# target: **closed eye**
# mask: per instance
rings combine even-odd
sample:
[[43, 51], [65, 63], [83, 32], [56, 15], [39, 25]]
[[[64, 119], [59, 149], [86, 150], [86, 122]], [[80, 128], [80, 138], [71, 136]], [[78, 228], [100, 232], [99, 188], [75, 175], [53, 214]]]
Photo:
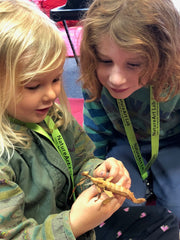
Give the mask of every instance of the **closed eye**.
[[28, 88], [28, 86], [24, 88], [31, 90], [34, 90], [39, 88], [37, 87], [41, 86], [39, 84], [35, 86], [30, 86]]
[[109, 59], [105, 60], [107, 59], [101, 59], [99, 56], [98, 61], [98, 62], [107, 64], [112, 63], [112, 60], [107, 60]]
[[142, 65], [139, 63], [127, 63], [128, 66], [133, 68], [140, 67]]

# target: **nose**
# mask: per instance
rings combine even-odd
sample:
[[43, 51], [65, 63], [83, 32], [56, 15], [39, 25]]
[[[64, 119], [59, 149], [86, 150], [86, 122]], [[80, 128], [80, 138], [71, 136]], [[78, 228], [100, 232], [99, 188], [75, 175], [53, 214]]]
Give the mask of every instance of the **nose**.
[[127, 80], [125, 72], [122, 71], [119, 67], [115, 66], [112, 70], [109, 76], [109, 80], [112, 85], [114, 86], [118, 86], [123, 84], [126, 83]]
[[58, 97], [56, 92], [54, 88], [52, 87], [54, 86], [48, 86], [45, 90], [44, 96], [43, 97], [43, 101], [53, 101]]

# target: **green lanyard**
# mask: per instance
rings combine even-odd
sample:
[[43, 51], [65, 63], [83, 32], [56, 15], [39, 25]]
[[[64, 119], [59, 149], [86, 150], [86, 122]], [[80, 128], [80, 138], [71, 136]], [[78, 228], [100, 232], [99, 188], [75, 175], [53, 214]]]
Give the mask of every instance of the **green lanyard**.
[[[73, 172], [73, 168], [71, 158], [68, 149], [64, 140], [60, 132], [57, 127], [56, 127], [54, 122], [51, 117], [47, 115], [45, 119], [45, 121], [47, 125], [51, 132], [52, 138], [49, 135], [40, 125], [33, 123], [26, 123], [25, 125], [29, 128], [38, 133], [44, 136], [48, 139], [49, 139], [56, 149], [63, 159], [67, 166], [71, 177], [73, 188], [74, 190], [74, 183]], [[75, 202], [76, 196], [75, 198], [75, 194], [73, 191], [73, 198]]]
[[160, 121], [159, 104], [154, 98], [153, 94], [153, 90], [151, 86], [150, 89], [150, 104], [151, 124], [151, 158], [145, 166], [140, 150], [134, 131], [132, 125], [124, 100], [122, 99], [117, 99], [117, 102], [122, 120], [128, 140], [135, 159], [139, 169], [142, 179], [145, 180], [148, 176], [148, 170], [157, 158], [159, 149], [159, 141], [160, 125]]

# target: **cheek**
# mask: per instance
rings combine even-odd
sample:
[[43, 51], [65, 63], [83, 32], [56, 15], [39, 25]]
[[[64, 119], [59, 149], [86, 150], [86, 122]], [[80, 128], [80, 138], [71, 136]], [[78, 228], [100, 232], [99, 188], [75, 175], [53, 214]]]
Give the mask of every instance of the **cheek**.
[[15, 115], [17, 111], [17, 98], [15, 97], [13, 97], [10, 101], [8, 106], [7, 107], [6, 112], [7, 110], [7, 112], [10, 116], [15, 117]]
[[57, 91], [57, 95], [59, 96], [61, 92], [63, 87], [62, 88], [62, 83], [58, 86]]
[[9, 115], [14, 116], [16, 114], [19, 107], [19, 105], [21, 102], [22, 101], [18, 102], [17, 103], [16, 99], [12, 99], [10, 103], [7, 108], [7, 111]]
[[106, 69], [98, 68], [97, 67], [97, 71], [96, 71], [98, 79], [101, 83], [105, 83], [108, 75], [106, 71], [104, 70]]
[[61, 82], [59, 83], [58, 81], [54, 86], [54, 90], [57, 96], [59, 96], [62, 90], [62, 87], [64, 89], [63, 83]]
[[25, 112], [23, 113], [30, 111], [36, 107], [37, 107], [37, 106], [39, 102], [40, 101], [39, 96], [38, 94], [33, 94], [30, 92], [31, 93], [26, 94], [28, 93], [22, 94], [21, 99], [19, 99], [19, 100], [16, 104], [16, 111], [18, 115], [18, 113], [22, 113]]
[[15, 117], [15, 113], [16, 109], [15, 111], [16, 107], [16, 106], [13, 105], [15, 104], [10, 104], [9, 106], [8, 104], [7, 111], [7, 112], [10, 116]]

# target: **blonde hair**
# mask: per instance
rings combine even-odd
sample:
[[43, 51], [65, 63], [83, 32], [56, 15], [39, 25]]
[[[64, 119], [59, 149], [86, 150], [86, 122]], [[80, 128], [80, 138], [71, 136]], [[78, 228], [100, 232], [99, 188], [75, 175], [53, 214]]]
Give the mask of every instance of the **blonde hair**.
[[[49, 72], [61, 66], [63, 70], [66, 53], [66, 49], [65, 44], [61, 36], [59, 31], [53, 22], [32, 3], [28, 0], [0, 0], [0, 156], [6, 153], [9, 160], [10, 156], [9, 153], [14, 149], [15, 145], [19, 145], [23, 147], [28, 147], [28, 139], [23, 131], [18, 131], [13, 130], [6, 111], [12, 97], [15, 96], [15, 89], [18, 87], [22, 87], [35, 76]], [[59, 124], [66, 128], [71, 119], [69, 112], [67, 109], [67, 99], [63, 87], [59, 97], [60, 105], [54, 104], [51, 110], [51, 115], [55, 117]], [[62, 112], [61, 116], [57, 115], [57, 110]], [[16, 98], [20, 98], [22, 96], [16, 96]]]
[[100, 98], [102, 86], [98, 80], [96, 73], [97, 60], [96, 51], [98, 45], [101, 37], [108, 35], [122, 48], [128, 51], [139, 53], [145, 60], [143, 70], [140, 76], [139, 82], [141, 83], [142, 78], [148, 79], [148, 85], [154, 86], [154, 94], [157, 101], [164, 101], [180, 92], [180, 16], [173, 4], [170, 0], [95, 0], [91, 5], [82, 23], [83, 25], [83, 31], [80, 51], [81, 73], [81, 79], [83, 88], [88, 89], [91, 95], [91, 101]]

